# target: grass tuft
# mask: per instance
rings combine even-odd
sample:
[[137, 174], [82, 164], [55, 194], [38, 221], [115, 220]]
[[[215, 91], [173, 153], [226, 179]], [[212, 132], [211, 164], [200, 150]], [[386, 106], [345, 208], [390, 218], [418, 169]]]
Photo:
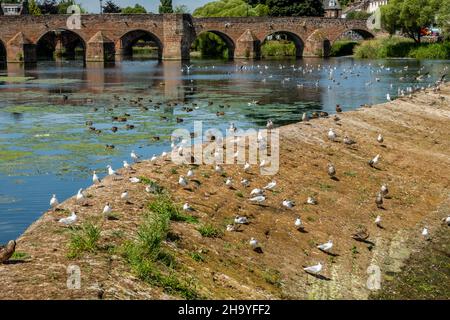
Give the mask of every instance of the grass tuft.
[[91, 223], [86, 223], [77, 228], [73, 228], [71, 231], [71, 236], [69, 244], [69, 251], [67, 255], [70, 259], [76, 258], [80, 256], [85, 252], [95, 252], [98, 248], [97, 243], [100, 238], [101, 231], [97, 226]]

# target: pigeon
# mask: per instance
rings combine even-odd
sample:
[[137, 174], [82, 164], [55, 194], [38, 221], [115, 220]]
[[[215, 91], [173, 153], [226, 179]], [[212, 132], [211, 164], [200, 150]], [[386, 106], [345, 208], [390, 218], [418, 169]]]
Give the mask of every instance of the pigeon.
[[65, 218], [60, 219], [58, 222], [63, 224], [66, 225], [70, 225], [76, 222], [77, 220], [77, 216], [75, 212], [72, 212], [71, 215]]
[[316, 199], [312, 197], [308, 197], [307, 200], [307, 204], [314, 205], [318, 204], [317, 203], [317, 200]]
[[329, 241], [323, 244], [317, 246], [317, 248], [323, 251], [328, 252], [330, 251], [333, 246], [332, 240], [329, 240]]
[[294, 223], [295, 226], [297, 230], [303, 230], [304, 228], [303, 224], [300, 218], [301, 217], [297, 217]]
[[303, 270], [309, 273], [315, 274], [319, 274], [321, 272], [322, 268], [322, 264], [320, 263], [317, 264], [317, 265], [306, 267], [303, 268]]
[[273, 181], [271, 182], [267, 185], [264, 187], [262, 188], [266, 190], [270, 190], [274, 189], [275, 185], [276, 187], [276, 183], [277, 182]]
[[333, 164], [329, 163], [331, 164], [328, 164], [328, 175], [333, 178], [333, 176], [334, 178], [336, 174], [336, 170]]
[[180, 176], [179, 179], [178, 183], [183, 187], [186, 187], [188, 185], [188, 181], [183, 177], [185, 176]]
[[371, 167], [375, 167], [378, 162], [379, 162], [380, 156], [378, 153], [373, 159], [371, 159], [368, 163]]
[[282, 205], [285, 207], [290, 209], [294, 207], [295, 205], [295, 203], [293, 201], [285, 199], [284, 201], [283, 199]]
[[236, 216], [234, 220], [234, 223], [237, 224], [248, 224], [249, 222], [247, 217], [243, 216]]
[[93, 173], [92, 180], [94, 184], [97, 184], [101, 182], [101, 181], [96, 173], [96, 171], [93, 171]]
[[422, 231], [422, 233], [421, 233], [425, 240], [430, 240], [430, 237], [429, 232], [427, 227], [424, 227]]
[[263, 203], [266, 199], [263, 195], [259, 195], [259, 196], [254, 197], [249, 200], [252, 202], [254, 202], [259, 204]]
[[256, 241], [256, 239], [252, 237], [249, 242], [249, 243], [253, 250], [255, 250], [259, 248], [259, 244], [257, 239]]
[[78, 191], [78, 192], [76, 196], [76, 201], [78, 202], [82, 202], [85, 198], [83, 193], [83, 189], [81, 187]]
[[335, 141], [337, 137], [336, 133], [333, 131], [334, 130], [330, 128], [328, 132], [328, 139], [332, 141]]
[[383, 202], [383, 196], [381, 192], [379, 192], [376, 197], [375, 202], [377, 206], [377, 208], [382, 208]]
[[385, 196], [389, 193], [388, 186], [385, 184], [383, 184], [380, 189], [381, 194], [384, 196]]
[[377, 138], [377, 142], [379, 143], [383, 143], [384, 141], [383, 135], [381, 134], [379, 134]]
[[10, 240], [6, 246], [0, 246], [0, 263], [3, 263], [9, 260], [14, 253], [15, 251], [16, 246], [16, 242], [14, 240]]
[[53, 194], [51, 199], [50, 200], [50, 205], [53, 210], [57, 209], [56, 208], [59, 204], [58, 199], [57, 199], [55, 194]]
[[381, 216], [378, 215], [375, 220], [375, 224], [379, 227], [381, 228]]

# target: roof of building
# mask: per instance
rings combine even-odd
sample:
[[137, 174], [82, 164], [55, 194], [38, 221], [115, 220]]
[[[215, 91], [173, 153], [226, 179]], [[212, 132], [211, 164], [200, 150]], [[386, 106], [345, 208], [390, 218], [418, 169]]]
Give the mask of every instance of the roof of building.
[[340, 10], [342, 9], [340, 4], [338, 0], [323, 0], [323, 4], [324, 10], [334, 10], [332, 9]]

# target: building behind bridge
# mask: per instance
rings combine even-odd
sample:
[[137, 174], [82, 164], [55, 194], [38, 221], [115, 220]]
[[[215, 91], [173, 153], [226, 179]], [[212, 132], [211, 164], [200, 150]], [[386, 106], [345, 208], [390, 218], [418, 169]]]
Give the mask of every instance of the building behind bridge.
[[28, 14], [28, 0], [0, 0], [0, 15], [19, 15]]

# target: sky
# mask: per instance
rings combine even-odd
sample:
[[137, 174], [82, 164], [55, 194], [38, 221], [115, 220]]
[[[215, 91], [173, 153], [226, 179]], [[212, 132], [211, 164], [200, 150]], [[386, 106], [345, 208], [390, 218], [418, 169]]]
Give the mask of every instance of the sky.
[[[144, 6], [149, 12], [158, 13], [158, 9], [160, 2], [159, 0], [112, 0], [117, 4], [122, 7], [133, 6], [137, 3]], [[182, 5], [186, 5], [191, 12], [198, 7], [202, 6], [206, 3], [214, 1], [215, 0], [173, 0], [173, 6]], [[85, 8], [88, 12], [93, 13], [99, 13], [100, 1], [98, 0], [77, 0], [76, 2], [81, 4], [83, 8]], [[104, 4], [107, 0], [103, 0]]]

